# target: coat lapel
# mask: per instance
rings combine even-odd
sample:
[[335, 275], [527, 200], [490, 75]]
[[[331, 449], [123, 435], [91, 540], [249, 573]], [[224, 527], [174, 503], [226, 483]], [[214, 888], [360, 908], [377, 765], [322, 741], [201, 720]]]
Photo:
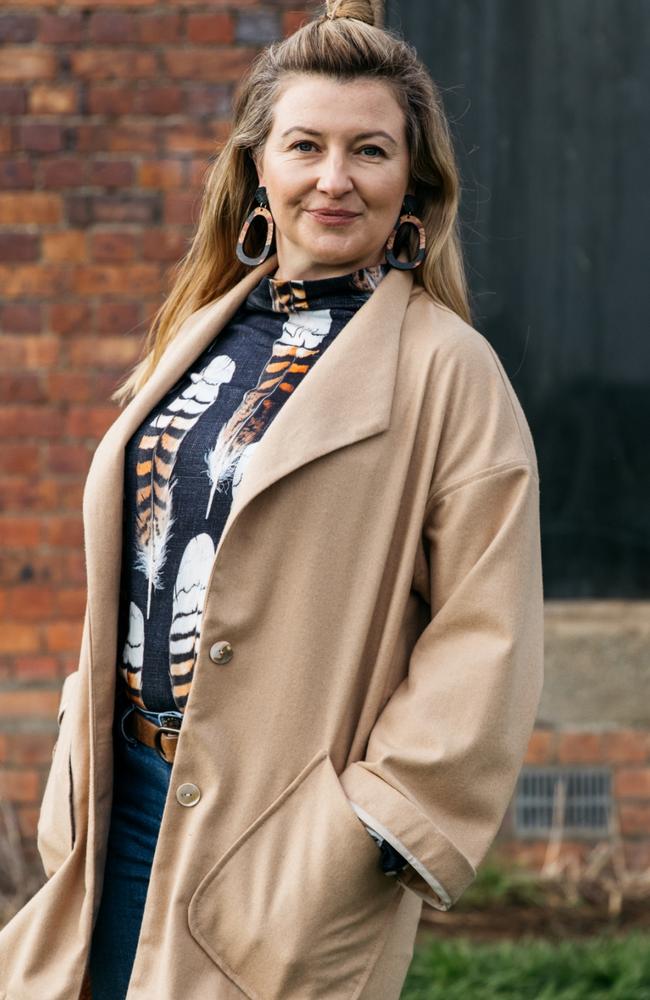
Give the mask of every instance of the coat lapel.
[[[400, 332], [413, 283], [412, 272], [391, 269], [279, 410], [248, 461], [215, 553], [216, 560], [223, 540], [239, 513], [255, 496], [302, 465], [336, 449], [385, 430], [389, 424], [399, 353]], [[277, 268], [276, 254], [247, 274], [224, 295], [192, 314], [164, 353], [150, 379], [117, 417], [98, 445], [89, 470], [83, 496], [83, 512], [88, 598], [94, 662], [99, 651], [115, 664], [121, 560], [125, 444], [148, 413], [221, 330], [262, 277]]]

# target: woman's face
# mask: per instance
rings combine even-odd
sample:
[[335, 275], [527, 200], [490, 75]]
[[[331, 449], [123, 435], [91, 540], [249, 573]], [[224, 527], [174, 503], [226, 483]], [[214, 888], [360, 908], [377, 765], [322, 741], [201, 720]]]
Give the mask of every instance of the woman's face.
[[[261, 154], [256, 161], [260, 185], [265, 186], [274, 222], [279, 267], [274, 276], [280, 279], [307, 279], [329, 277], [379, 263], [385, 256], [384, 245], [399, 215], [405, 193], [414, 193], [410, 183], [410, 164], [404, 115], [389, 86], [380, 80], [358, 79], [342, 83], [322, 75], [292, 76], [275, 105], [273, 125]], [[342, 211], [355, 214], [346, 222], [316, 215], [315, 210]]]

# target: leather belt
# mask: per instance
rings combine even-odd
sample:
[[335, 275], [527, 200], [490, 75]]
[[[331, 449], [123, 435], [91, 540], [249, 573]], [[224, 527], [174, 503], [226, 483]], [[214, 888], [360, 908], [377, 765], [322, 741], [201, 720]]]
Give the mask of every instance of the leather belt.
[[159, 725], [141, 714], [136, 709], [129, 713], [125, 720], [125, 730], [131, 736], [148, 746], [154, 748], [162, 759], [169, 763], [173, 763], [181, 725], [181, 720], [172, 715], [166, 717], [162, 714], [163, 725]]

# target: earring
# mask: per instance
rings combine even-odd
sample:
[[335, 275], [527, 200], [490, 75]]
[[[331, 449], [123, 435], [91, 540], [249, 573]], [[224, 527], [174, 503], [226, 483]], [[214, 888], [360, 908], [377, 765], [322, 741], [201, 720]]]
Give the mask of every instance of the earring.
[[[401, 214], [389, 236], [385, 246], [386, 259], [392, 267], [399, 269], [413, 269], [419, 266], [424, 257], [426, 242], [426, 234], [421, 220], [415, 215], [416, 201], [414, 196], [407, 194], [404, 198]], [[419, 236], [418, 248], [415, 258], [406, 262], [400, 261], [394, 256], [393, 249], [398, 231], [401, 225], [410, 224], [417, 228]]]
[[[255, 193], [255, 199], [258, 203], [247, 217], [239, 234], [236, 246], [236, 255], [241, 262], [248, 265], [257, 265], [266, 259], [269, 253], [274, 234], [274, 220], [268, 205], [265, 186], [259, 186]], [[244, 251], [244, 244], [249, 228], [258, 216], [264, 217], [267, 224], [267, 230], [264, 245], [258, 257], [251, 257]]]

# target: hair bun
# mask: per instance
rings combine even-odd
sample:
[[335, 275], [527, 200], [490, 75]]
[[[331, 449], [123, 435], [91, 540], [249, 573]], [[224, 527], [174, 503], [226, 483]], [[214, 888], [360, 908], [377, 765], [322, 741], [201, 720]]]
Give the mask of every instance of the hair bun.
[[381, 18], [377, 3], [372, 0], [327, 0], [324, 18], [331, 19], [347, 18], [359, 20], [373, 26], [380, 24]]

